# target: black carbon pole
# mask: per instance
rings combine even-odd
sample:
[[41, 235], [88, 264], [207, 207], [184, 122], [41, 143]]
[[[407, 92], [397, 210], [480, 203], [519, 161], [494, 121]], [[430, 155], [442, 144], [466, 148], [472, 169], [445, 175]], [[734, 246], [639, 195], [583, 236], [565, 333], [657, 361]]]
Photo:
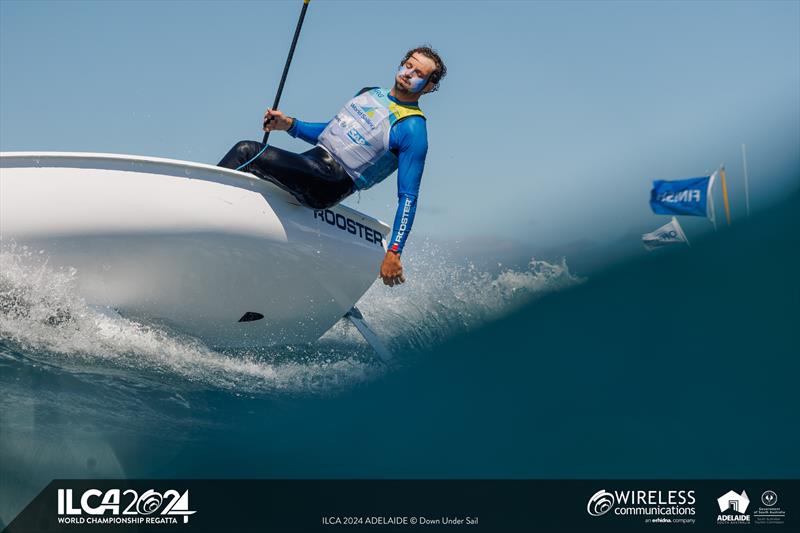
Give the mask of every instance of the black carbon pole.
[[[295, 31], [292, 43], [288, 55], [280, 82], [273, 105], [271, 109], [277, 109], [287, 76], [288, 72], [298, 39], [304, 19], [310, 0], [303, 0], [303, 6], [301, 12]], [[267, 144], [270, 132], [268, 130], [264, 135], [262, 143]]]

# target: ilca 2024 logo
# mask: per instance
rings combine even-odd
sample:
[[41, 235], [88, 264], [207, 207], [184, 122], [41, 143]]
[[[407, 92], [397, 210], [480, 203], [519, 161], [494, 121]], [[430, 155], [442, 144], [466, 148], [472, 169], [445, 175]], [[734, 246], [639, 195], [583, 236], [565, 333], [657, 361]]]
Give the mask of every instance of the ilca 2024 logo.
[[72, 489], [58, 489], [58, 524], [156, 524], [163, 525], [178, 524], [178, 518], [182, 517], [184, 523], [188, 523], [189, 516], [197, 512], [189, 509], [189, 493], [188, 489], [181, 493], [176, 490], [171, 489], [161, 493], [151, 489], [140, 494], [132, 489], [123, 490], [111, 489], [104, 491], [97, 489], [87, 489], [77, 498]]

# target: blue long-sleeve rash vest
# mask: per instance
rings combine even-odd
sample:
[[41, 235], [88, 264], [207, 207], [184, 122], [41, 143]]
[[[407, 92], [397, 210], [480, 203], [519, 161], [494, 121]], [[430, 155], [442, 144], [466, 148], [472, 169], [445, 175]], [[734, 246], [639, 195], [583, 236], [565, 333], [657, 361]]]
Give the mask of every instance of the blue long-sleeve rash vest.
[[[390, 132], [389, 149], [398, 156], [398, 204], [391, 237], [387, 244], [390, 250], [401, 253], [409, 234], [414, 219], [423, 170], [428, 147], [426, 123], [425, 119], [419, 116], [411, 116], [394, 124]], [[301, 139], [311, 144], [317, 144], [320, 135], [328, 123], [306, 122], [294, 119], [292, 126], [287, 132], [292, 136]], [[402, 105], [409, 105], [390, 96], [390, 99]]]

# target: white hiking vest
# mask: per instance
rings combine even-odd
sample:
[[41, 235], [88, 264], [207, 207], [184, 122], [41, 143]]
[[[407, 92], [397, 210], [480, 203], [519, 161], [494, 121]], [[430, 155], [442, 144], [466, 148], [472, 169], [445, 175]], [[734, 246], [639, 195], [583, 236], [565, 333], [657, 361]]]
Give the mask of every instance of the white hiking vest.
[[324, 148], [339, 162], [354, 181], [357, 189], [361, 190], [366, 189], [381, 181], [398, 169], [398, 158], [389, 149], [390, 130], [395, 123], [410, 116], [425, 116], [418, 107], [409, 107], [398, 104], [388, 98], [388, 90], [381, 88], [374, 88], [352, 98], [328, 124], [318, 138], [318, 144]]

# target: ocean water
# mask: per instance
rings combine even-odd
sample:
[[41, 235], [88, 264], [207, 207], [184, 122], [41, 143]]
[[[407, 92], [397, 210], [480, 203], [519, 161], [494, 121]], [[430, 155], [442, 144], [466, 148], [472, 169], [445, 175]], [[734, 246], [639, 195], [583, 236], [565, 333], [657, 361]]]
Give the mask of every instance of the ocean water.
[[[98, 477], [241, 476], [245, 467], [248, 476], [291, 475], [291, 469], [271, 470], [258, 443], [271, 446], [292, 434], [271, 435], [272, 413], [309, 402], [318, 404], [376, 382], [403, 367], [414, 365], [415, 355], [431, 349], [451, 337], [475, 329], [547, 293], [582, 283], [584, 279], [571, 273], [565, 261], [556, 264], [533, 260], [522, 270], [498, 267], [491, 272], [452, 258], [431, 243], [423, 242], [405, 259], [408, 282], [394, 290], [377, 281], [358, 304], [370, 324], [398, 358], [398, 366], [390, 370], [378, 362], [371, 349], [349, 322], [342, 320], [314, 344], [216, 352], [199, 341], [159, 325], [133, 321], [88, 305], [75, 290], [77, 271], [51, 269], [44, 253], [6, 244], [0, 253], [0, 415], [0, 517], [6, 522], [51, 479], [59, 477]], [[249, 452], [230, 455], [225, 461], [239, 462], [235, 469], [202, 467], [217, 457], [214, 446], [231, 444], [230, 434], [249, 427], [253, 431], [239, 437]], [[250, 418], [245, 424], [230, 419], [232, 413]], [[299, 467], [305, 462], [300, 453], [294, 460]]]
[[107, 315], [86, 305], [73, 290], [75, 272], [49, 270], [45, 259], [22, 249], [6, 249], [0, 256], [2, 307], [0, 322], [0, 520], [7, 522], [52, 479], [81, 477], [238, 478], [290, 477], [470, 478], [793, 477], [800, 475], [798, 401], [798, 224], [800, 198], [794, 193], [784, 203], [684, 248], [660, 251], [583, 278], [570, 272], [567, 260], [555, 264], [532, 260], [527, 268], [483, 270], [452, 259], [432, 245], [421, 245], [407, 258], [408, 283], [397, 291], [375, 284], [358, 306], [401, 361], [395, 369], [381, 367], [352, 327], [341, 321], [316, 344], [219, 353], [164, 328]]

